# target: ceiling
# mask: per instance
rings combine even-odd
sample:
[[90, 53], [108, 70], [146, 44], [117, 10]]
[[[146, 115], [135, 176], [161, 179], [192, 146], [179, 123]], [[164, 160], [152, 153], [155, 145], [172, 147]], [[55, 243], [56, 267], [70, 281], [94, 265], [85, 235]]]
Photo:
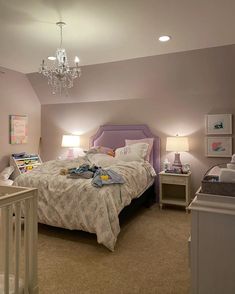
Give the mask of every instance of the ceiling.
[[[80, 57], [81, 65], [95, 64], [148, 56], [231, 44], [235, 44], [235, 0], [229, 0], [94, 0], [0, 0], [0, 65], [12, 69], [25, 73], [36, 72], [42, 59], [54, 54], [59, 42], [59, 31], [55, 23], [61, 20], [67, 23], [64, 29], [64, 46], [71, 61], [76, 54]], [[172, 35], [172, 41], [165, 43], [159, 43], [158, 37], [164, 34]]]

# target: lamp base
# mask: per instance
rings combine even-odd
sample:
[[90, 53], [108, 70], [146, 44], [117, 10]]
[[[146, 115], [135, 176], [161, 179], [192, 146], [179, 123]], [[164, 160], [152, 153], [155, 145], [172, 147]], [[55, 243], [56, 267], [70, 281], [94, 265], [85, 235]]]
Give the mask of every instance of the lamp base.
[[175, 153], [175, 157], [174, 162], [172, 165], [174, 167], [178, 168], [182, 168], [182, 164], [180, 158], [180, 153]]
[[73, 160], [74, 158], [74, 152], [73, 148], [69, 148], [67, 155], [67, 159], [69, 160]]

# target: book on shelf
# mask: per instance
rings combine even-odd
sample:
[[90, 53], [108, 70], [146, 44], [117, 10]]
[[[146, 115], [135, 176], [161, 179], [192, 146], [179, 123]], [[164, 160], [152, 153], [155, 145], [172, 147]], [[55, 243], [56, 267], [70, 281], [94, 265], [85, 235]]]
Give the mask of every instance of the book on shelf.
[[40, 156], [37, 154], [28, 154], [24, 152], [20, 152], [22, 153], [18, 153], [12, 154], [12, 155], [10, 159], [10, 163], [14, 168], [15, 169], [13, 177], [15, 177], [23, 173], [24, 173], [28, 172], [41, 165], [42, 163]]

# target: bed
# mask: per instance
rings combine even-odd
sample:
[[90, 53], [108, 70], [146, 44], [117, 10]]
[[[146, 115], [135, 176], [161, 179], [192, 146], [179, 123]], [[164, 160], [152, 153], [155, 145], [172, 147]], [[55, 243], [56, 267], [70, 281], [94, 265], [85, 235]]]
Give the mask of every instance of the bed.
[[82, 164], [87, 163], [87, 157], [80, 157], [73, 160], [55, 160], [47, 162], [30, 172], [17, 177], [14, 184], [20, 186], [33, 187], [38, 188], [38, 218], [40, 223], [72, 230], [83, 230], [97, 235], [97, 242], [102, 244], [113, 252], [115, 245], [120, 230], [119, 217], [131, 203], [143, 198], [154, 196], [154, 200], [158, 201], [158, 177], [153, 175], [160, 171], [160, 141], [158, 137], [154, 136], [146, 125], [104, 125], [99, 128], [97, 132], [90, 140], [90, 147], [104, 146], [115, 149], [124, 146], [126, 139], [133, 140], [137, 140], [147, 138], [154, 138], [151, 152], [149, 162], [145, 161], [139, 162], [136, 161], [126, 162], [118, 160], [115, 164], [111, 164], [109, 168], [121, 175], [126, 180], [124, 184], [105, 185], [101, 189], [91, 185], [91, 179], [70, 179], [60, 174], [61, 169], [66, 168], [71, 168]]

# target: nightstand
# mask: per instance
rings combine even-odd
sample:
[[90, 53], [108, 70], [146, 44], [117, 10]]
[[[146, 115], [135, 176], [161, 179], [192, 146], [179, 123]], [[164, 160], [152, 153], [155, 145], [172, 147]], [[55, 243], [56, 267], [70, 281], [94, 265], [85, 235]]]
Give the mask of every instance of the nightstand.
[[191, 186], [190, 188], [191, 182], [191, 172], [190, 172], [186, 174], [180, 174], [166, 173], [163, 171], [159, 173], [160, 181], [160, 207], [161, 209], [164, 204], [168, 204], [182, 206], [186, 208], [189, 204], [191, 200], [190, 194]]

